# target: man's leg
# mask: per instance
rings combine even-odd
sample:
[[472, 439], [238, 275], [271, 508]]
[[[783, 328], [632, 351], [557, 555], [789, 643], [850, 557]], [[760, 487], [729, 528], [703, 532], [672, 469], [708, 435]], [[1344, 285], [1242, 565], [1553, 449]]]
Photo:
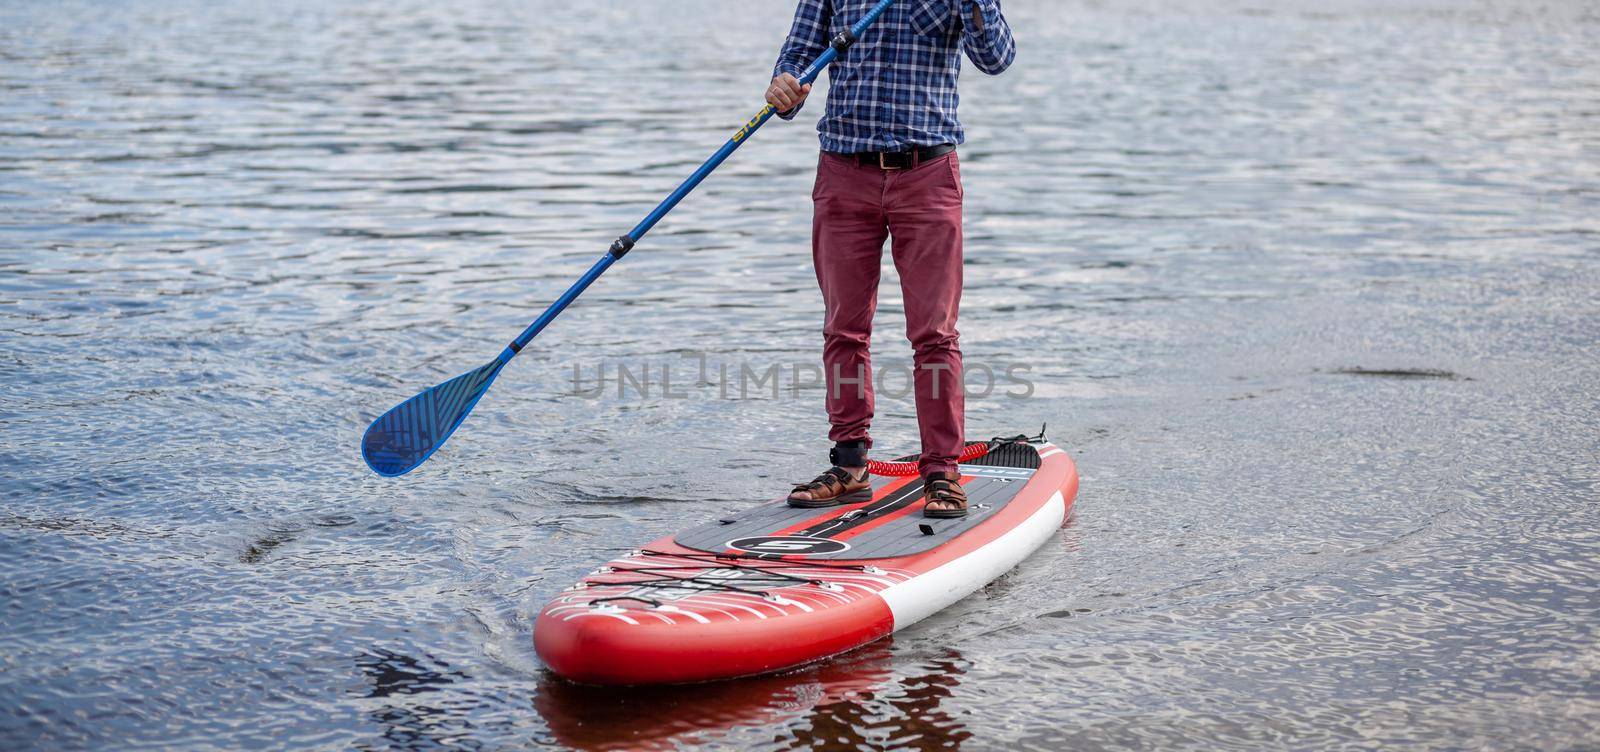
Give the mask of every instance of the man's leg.
[[828, 391], [825, 403], [831, 426], [829, 438], [835, 442], [860, 442], [863, 450], [870, 447], [869, 430], [874, 411], [869, 348], [873, 317], [876, 307], [882, 250], [888, 232], [882, 204], [883, 173], [852, 164], [842, 159], [824, 154], [820, 158], [814, 195], [813, 260], [825, 307], [823, 363]]
[[925, 479], [931, 473], [954, 472], [963, 445], [964, 395], [962, 388], [962, 355], [956, 326], [962, 287], [962, 195], [957, 157], [952, 153], [911, 170], [889, 173], [886, 207], [895, 264], [901, 278], [908, 337], [914, 349], [915, 397], [922, 447], [919, 470]]

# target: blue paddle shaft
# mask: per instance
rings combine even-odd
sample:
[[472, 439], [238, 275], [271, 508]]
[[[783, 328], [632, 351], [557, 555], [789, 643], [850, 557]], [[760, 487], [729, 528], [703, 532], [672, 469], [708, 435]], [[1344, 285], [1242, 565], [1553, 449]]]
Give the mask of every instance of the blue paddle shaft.
[[[612, 265], [624, 255], [667, 214], [775, 114], [775, 108], [769, 103], [751, 119], [630, 231], [615, 242], [610, 250], [576, 281], [509, 345], [497, 358], [502, 364], [514, 357]], [[847, 31], [834, 38], [830, 46], [805, 69], [799, 79], [801, 84], [810, 84], [845, 50], [858, 39], [888, 8], [895, 0], [881, 0]]]
[[503, 351], [497, 358], [503, 363], [507, 362], [512, 358], [535, 337], [613, 264], [618, 260], [619, 256], [607, 252], [578, 279]]

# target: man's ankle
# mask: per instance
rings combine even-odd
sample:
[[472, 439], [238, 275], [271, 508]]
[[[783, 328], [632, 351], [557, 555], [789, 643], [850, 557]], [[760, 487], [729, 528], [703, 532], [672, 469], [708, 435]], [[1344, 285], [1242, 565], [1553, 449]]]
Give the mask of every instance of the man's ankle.
[[867, 461], [868, 441], [864, 440], [837, 441], [829, 454], [830, 461], [836, 466], [848, 469], [865, 467]]

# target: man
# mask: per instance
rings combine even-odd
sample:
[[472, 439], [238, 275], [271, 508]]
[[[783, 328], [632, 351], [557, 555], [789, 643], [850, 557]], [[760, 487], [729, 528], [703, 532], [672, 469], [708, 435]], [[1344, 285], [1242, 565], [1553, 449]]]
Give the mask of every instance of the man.
[[[957, 318], [962, 282], [962, 195], [956, 146], [965, 140], [957, 115], [957, 86], [962, 51], [983, 73], [1000, 74], [1015, 60], [1014, 42], [998, 0], [903, 0], [893, 5], [829, 70], [831, 88], [819, 130], [822, 151], [814, 190], [813, 261], [825, 304], [823, 356], [833, 467], [792, 491], [788, 503], [800, 507], [824, 507], [870, 497], [866, 463], [873, 404], [869, 347], [883, 244], [892, 237], [892, 256], [902, 284], [908, 337], [914, 348], [914, 390], [922, 448], [918, 468], [923, 480], [926, 517], [962, 517], [968, 512], [956, 462], [963, 447], [964, 398]], [[837, 33], [847, 29], [877, 3], [873, 0], [801, 0], [790, 32], [778, 58], [766, 98], [784, 119], [794, 118], [812, 88], [797, 78]]]

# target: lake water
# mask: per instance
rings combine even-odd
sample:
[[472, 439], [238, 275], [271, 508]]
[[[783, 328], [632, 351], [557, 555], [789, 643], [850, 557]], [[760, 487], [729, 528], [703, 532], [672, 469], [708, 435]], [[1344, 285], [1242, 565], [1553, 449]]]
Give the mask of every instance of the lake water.
[[[1600, 720], [1600, 44], [1600, 12], [1592, 2], [1141, 0], [1131, 3], [1007, 0], [1020, 58], [1004, 76], [963, 75], [968, 267], [962, 326], [968, 363], [1020, 367], [1030, 385], [968, 402], [972, 437], [1047, 430], [1080, 460], [1082, 496], [1060, 536], [1002, 580], [890, 641], [790, 676], [646, 693], [571, 687], [545, 673], [531, 647], [531, 614], [549, 597], [612, 553], [781, 491], [821, 469], [825, 427], [815, 386], [738, 392], [739, 369], [800, 371], [818, 358], [820, 314], [808, 250], [815, 113], [765, 128], [512, 364], [448, 447], [412, 476], [383, 480], [365, 469], [356, 444], [369, 419], [422, 387], [483, 363], [755, 111], [792, 6], [774, 2], [64, 2], [0, 5], [0, 745], [8, 749], [487, 749], [519, 746], [928, 749], [1593, 748]], [[911, 403], [884, 398], [876, 432], [884, 452], [915, 451]], [[900, 299], [890, 268], [878, 323], [881, 360], [904, 364]], [[654, 374], [650, 393], [575, 393], [618, 369]]]

